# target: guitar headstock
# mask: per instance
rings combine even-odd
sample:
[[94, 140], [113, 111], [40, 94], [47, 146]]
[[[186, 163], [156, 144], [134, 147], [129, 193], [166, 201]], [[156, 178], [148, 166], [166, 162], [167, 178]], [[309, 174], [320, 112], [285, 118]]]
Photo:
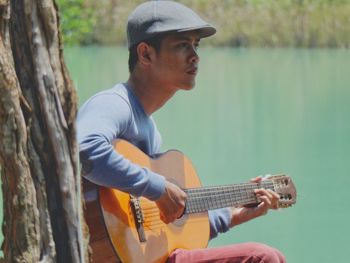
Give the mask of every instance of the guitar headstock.
[[275, 175], [267, 178], [267, 180], [273, 181], [272, 182], [274, 187], [274, 191], [280, 195], [279, 206], [283, 208], [289, 207], [296, 203], [296, 189], [291, 177], [290, 177], [286, 175]]

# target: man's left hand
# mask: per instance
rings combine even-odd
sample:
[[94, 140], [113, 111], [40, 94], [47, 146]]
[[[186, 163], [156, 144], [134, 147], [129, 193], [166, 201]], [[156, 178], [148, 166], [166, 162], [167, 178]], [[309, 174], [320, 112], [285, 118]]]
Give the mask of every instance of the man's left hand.
[[[279, 209], [279, 205], [278, 207], [280, 196], [272, 190], [260, 188], [261, 189], [255, 189], [254, 191], [256, 195], [261, 202], [257, 206], [251, 207], [245, 207], [233, 208], [232, 213], [231, 223], [231, 227], [245, 222], [257, 217], [264, 215], [268, 212], [269, 209]], [[251, 178], [251, 182], [258, 183], [264, 179], [260, 176], [252, 179]]]

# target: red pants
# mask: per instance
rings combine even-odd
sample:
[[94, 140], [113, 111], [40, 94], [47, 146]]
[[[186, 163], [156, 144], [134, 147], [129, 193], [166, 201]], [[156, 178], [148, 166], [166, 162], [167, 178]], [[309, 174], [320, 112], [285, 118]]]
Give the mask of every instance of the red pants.
[[209, 263], [213, 262], [218, 263], [286, 263], [285, 258], [281, 252], [276, 249], [263, 244], [257, 243], [242, 243], [238, 244], [215, 248], [198, 249], [188, 250], [180, 249], [176, 249], [169, 257], [167, 263]]

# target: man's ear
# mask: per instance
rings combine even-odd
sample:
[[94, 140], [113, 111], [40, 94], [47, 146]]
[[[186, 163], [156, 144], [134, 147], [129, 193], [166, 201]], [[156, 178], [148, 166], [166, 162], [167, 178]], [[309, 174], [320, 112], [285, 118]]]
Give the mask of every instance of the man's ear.
[[141, 42], [137, 47], [138, 60], [141, 65], [148, 66], [152, 61], [152, 60], [155, 50], [153, 47], [144, 42]]

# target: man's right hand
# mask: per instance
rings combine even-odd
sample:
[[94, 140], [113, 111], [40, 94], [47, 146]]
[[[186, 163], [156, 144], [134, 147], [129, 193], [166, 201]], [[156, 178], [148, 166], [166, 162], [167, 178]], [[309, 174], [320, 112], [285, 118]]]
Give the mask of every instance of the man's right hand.
[[172, 222], [176, 220], [177, 218], [181, 217], [184, 211], [185, 207], [185, 202], [187, 197], [185, 192], [184, 191], [174, 184], [168, 181], [166, 181], [165, 186], [165, 190], [161, 197], [157, 200], [155, 201], [160, 211], [160, 218], [163, 222], [167, 224]]

